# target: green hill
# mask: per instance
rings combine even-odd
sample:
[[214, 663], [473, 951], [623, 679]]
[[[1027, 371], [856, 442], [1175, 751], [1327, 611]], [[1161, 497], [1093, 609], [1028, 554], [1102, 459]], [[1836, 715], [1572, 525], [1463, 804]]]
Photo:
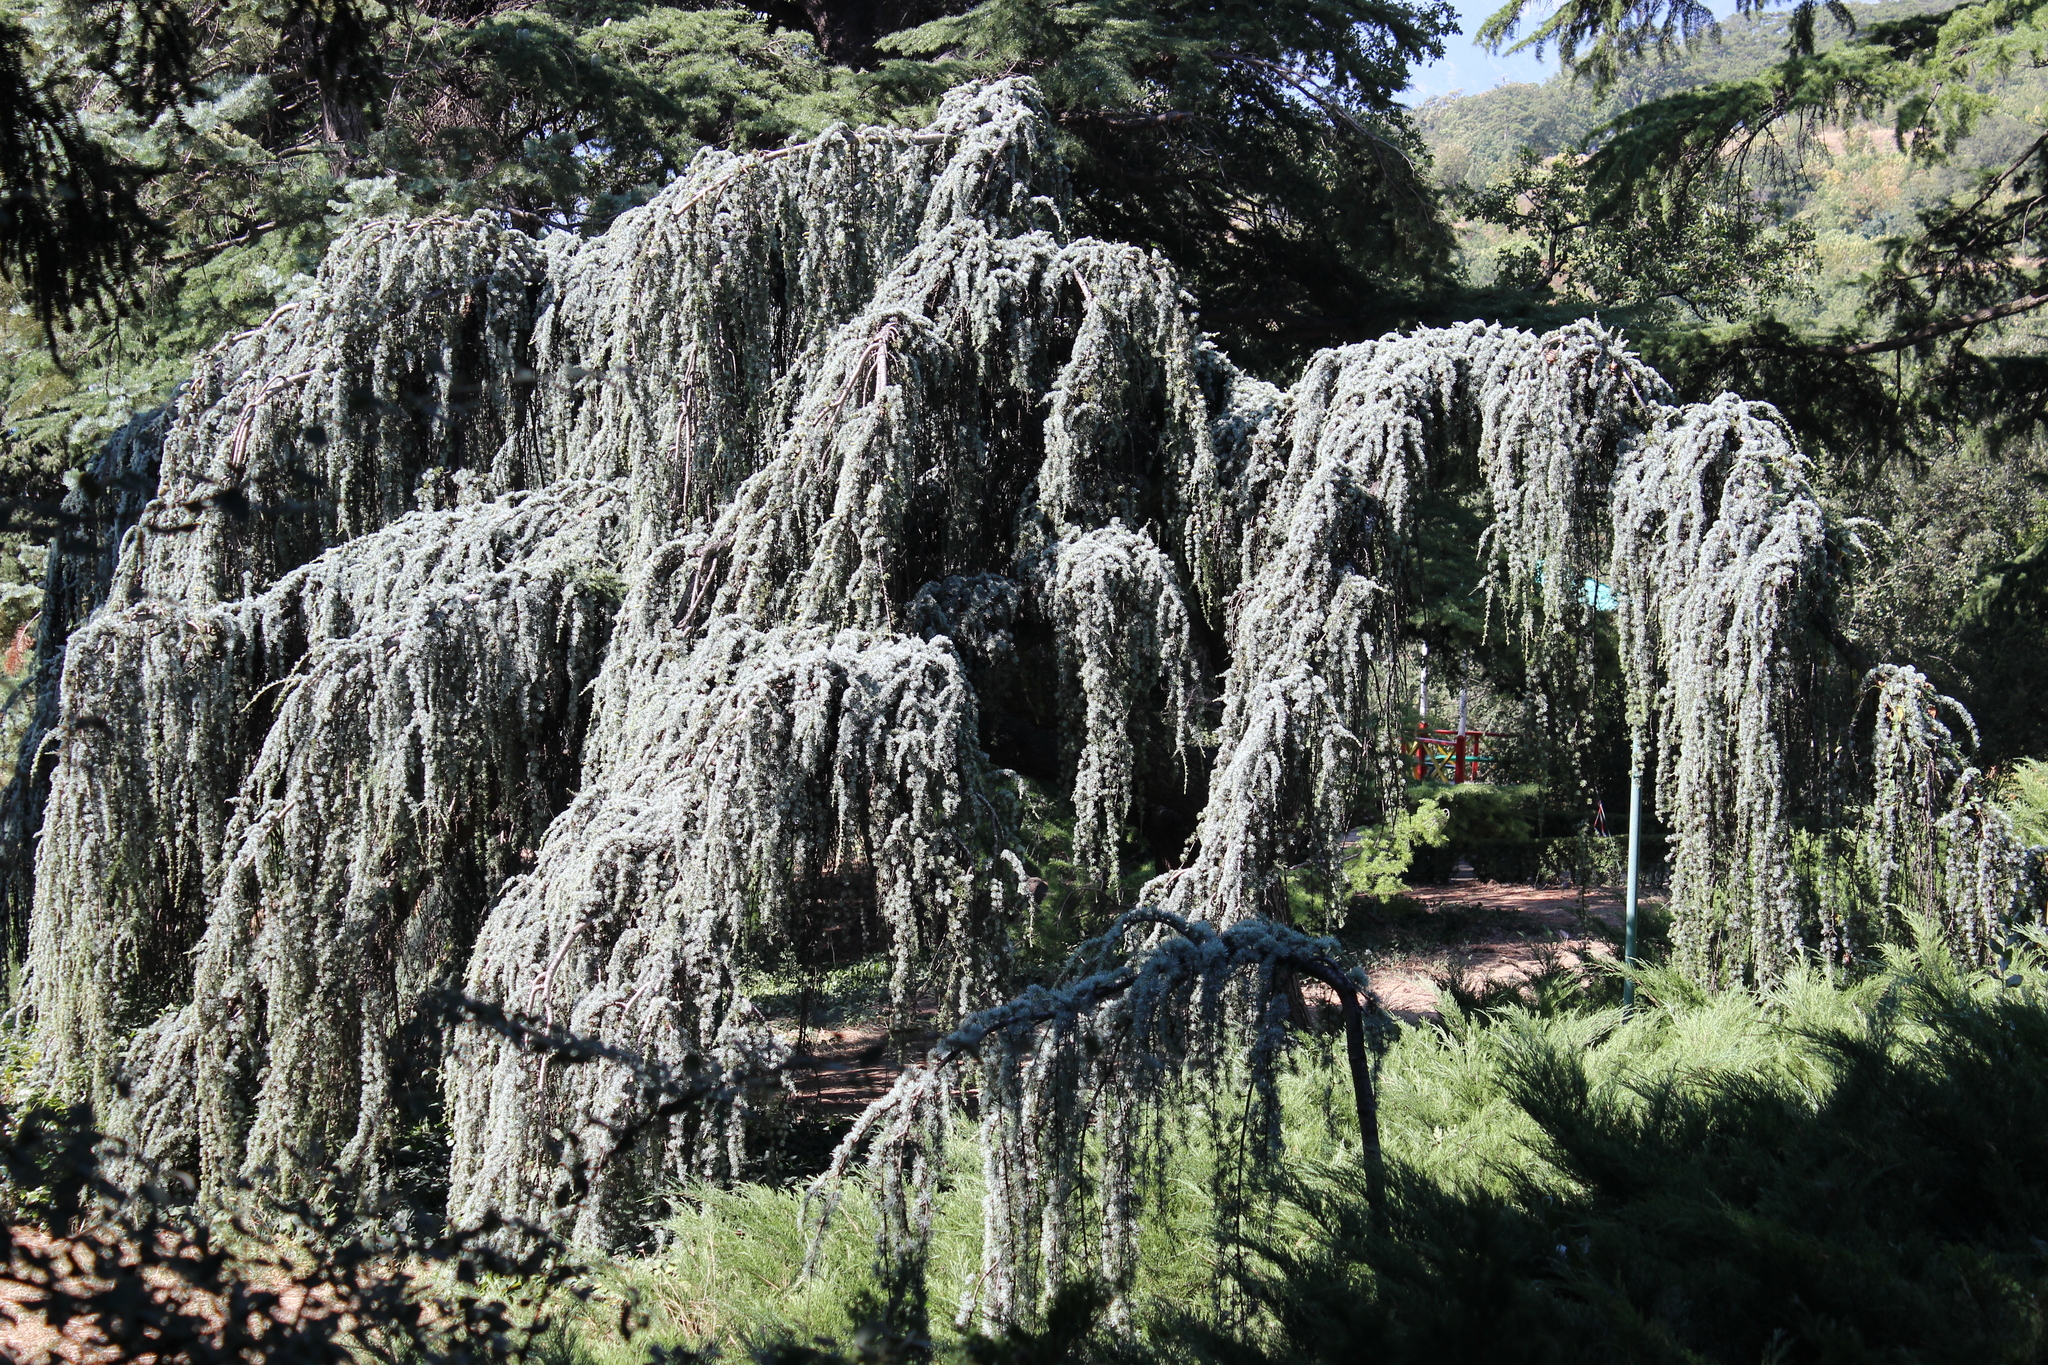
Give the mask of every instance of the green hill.
[[[1946, 163], [1907, 159], [1885, 125], [1869, 124], [1761, 144], [1752, 155], [1769, 166], [1759, 182], [1770, 186], [1788, 218], [1811, 236], [1813, 254], [1802, 299], [1786, 300], [1779, 316], [1824, 327], [1848, 323], [1864, 298], [1856, 283], [1880, 264], [1884, 239], [1912, 229], [1918, 209], [1971, 188], [1978, 167], [2005, 165], [2037, 134], [2025, 116], [2048, 100], [2048, 72], [2019, 68], [1983, 88], [1997, 103]], [[1596, 145], [1603, 124], [1637, 105], [1694, 87], [1756, 75], [1784, 57], [1789, 37], [1790, 14], [1774, 13], [1730, 20], [1667, 63], [1630, 71], [1602, 98], [1564, 73], [1542, 83], [1510, 83], [1482, 93], [1434, 97], [1414, 111], [1441, 184], [1456, 196], [1469, 196], [1510, 174], [1525, 150], [1545, 159]], [[1460, 252], [1469, 282], [1484, 287], [1495, 282], [1502, 253], [1528, 246], [1519, 235], [1493, 223], [1466, 221], [1460, 225]], [[1947, 0], [1898, 0], [1883, 5], [1850, 5], [1858, 27], [1948, 7]], [[1825, 15], [1817, 23], [1823, 48], [1845, 40], [1851, 30]]]
[[[1436, 164], [1438, 176], [1447, 186], [1481, 187], [1500, 176], [1526, 147], [1546, 157], [1585, 143], [1603, 123], [1626, 109], [1681, 90], [1757, 74], [1784, 56], [1790, 32], [1789, 12], [1734, 18], [1721, 25], [1718, 35], [1694, 43], [1673, 61], [1627, 72], [1609, 94], [1596, 100], [1587, 87], [1562, 74], [1542, 83], [1510, 83], [1476, 94], [1455, 93], [1429, 99], [1414, 112]], [[1945, 0], [1897, 0], [1881, 5], [1849, 5], [1858, 25], [1945, 8]], [[1825, 14], [1816, 23], [1824, 47], [1841, 41], [1850, 31]], [[2039, 87], [2039, 78], [2015, 77], [2013, 83]]]

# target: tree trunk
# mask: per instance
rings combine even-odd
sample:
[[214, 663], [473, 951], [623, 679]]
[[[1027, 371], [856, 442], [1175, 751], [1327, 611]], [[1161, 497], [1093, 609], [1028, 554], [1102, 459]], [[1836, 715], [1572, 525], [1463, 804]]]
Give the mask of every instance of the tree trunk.
[[805, 29], [815, 37], [824, 58], [836, 64], [866, 67], [878, 64], [874, 42], [889, 34], [968, 7], [963, 4], [949, 4], [942, 0], [784, 0], [759, 7], [776, 22], [786, 27]]

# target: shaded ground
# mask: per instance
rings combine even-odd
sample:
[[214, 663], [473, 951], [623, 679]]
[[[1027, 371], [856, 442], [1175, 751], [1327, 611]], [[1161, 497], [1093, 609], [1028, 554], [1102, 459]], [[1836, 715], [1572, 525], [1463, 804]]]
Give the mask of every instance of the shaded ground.
[[800, 1039], [786, 1039], [796, 1046], [785, 1073], [791, 1086], [781, 1105], [782, 1130], [776, 1143], [780, 1168], [774, 1174], [783, 1177], [807, 1177], [825, 1168], [835, 1147], [867, 1105], [887, 1092], [905, 1066], [922, 1059], [939, 1038], [935, 1030], [925, 1027], [891, 1031], [884, 1020], [852, 1018], [826, 1030], [806, 1030]]
[[1384, 906], [1355, 901], [1347, 940], [1373, 953], [1369, 980], [1390, 1012], [1409, 1023], [1437, 1014], [1438, 982], [1455, 978], [1474, 994], [1521, 984], [1561, 971], [1574, 971], [1594, 957], [1618, 958], [1623, 916], [1621, 895], [1605, 889], [1543, 888], [1512, 884], [1474, 882], [1421, 888]]
[[939, 1037], [933, 1029], [891, 1032], [880, 1022], [853, 1023], [813, 1036], [805, 1050], [794, 1057], [789, 1068], [796, 1103], [829, 1115], [849, 1119], [886, 1090], [907, 1063], [922, 1057]]
[[[1606, 889], [1543, 888], [1507, 883], [1471, 882], [1421, 888], [1387, 903], [1354, 901], [1343, 937], [1347, 945], [1370, 955], [1369, 979], [1389, 1011], [1407, 1023], [1437, 1015], [1439, 981], [1456, 980], [1477, 996], [1578, 969], [1593, 958], [1618, 958], [1623, 916], [1621, 895]], [[861, 1018], [859, 1009], [838, 1010], [829, 1027], [805, 1028], [790, 1069], [792, 1132], [803, 1131], [805, 1145], [828, 1147], [868, 1103], [885, 1092], [904, 1066], [922, 1056], [935, 1037], [928, 1029], [892, 1033], [879, 1017]], [[799, 1042], [792, 1028], [787, 1041]]]
[[[109, 1343], [92, 1316], [72, 1316], [61, 1331], [50, 1325], [39, 1306], [53, 1290], [60, 1296], [100, 1297], [124, 1322], [123, 1332], [139, 1335], [144, 1323], [154, 1328], [173, 1358], [184, 1358], [183, 1346], [199, 1345], [230, 1357], [221, 1340], [228, 1313], [227, 1281], [214, 1279], [200, 1250], [161, 1235], [154, 1263], [137, 1267], [135, 1244], [104, 1230], [63, 1239], [35, 1226], [12, 1227], [13, 1260], [0, 1275], [0, 1360], [38, 1365], [157, 1365], [157, 1353], [138, 1353]], [[280, 1266], [256, 1263], [255, 1277], [241, 1286], [252, 1317], [244, 1330], [280, 1347], [346, 1338], [346, 1328], [335, 1334], [331, 1325], [351, 1321], [334, 1296], [297, 1281]], [[107, 1273], [116, 1259], [130, 1276], [117, 1288]], [[182, 1273], [164, 1262], [173, 1258], [186, 1263]], [[318, 1358], [316, 1351], [297, 1358]]]

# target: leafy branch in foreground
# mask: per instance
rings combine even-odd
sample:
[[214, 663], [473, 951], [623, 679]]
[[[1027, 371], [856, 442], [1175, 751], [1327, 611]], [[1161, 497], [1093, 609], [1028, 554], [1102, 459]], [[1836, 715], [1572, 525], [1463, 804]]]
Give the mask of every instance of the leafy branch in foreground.
[[132, 277], [142, 250], [160, 236], [159, 224], [144, 210], [138, 191], [144, 173], [120, 159], [87, 131], [63, 96], [33, 72], [29, 32], [12, 22], [0, 20], [0, 277], [23, 291], [53, 355], [57, 351], [56, 330], [89, 309], [101, 316], [138, 294]]
[[[71, 1348], [192, 1365], [343, 1365], [368, 1359], [386, 1365], [478, 1365], [541, 1359], [557, 1330], [555, 1314], [571, 1299], [588, 1299], [580, 1269], [544, 1240], [517, 1257], [500, 1251], [504, 1229], [491, 1225], [425, 1238], [402, 1235], [361, 1219], [384, 1210], [357, 1207], [343, 1184], [291, 1202], [260, 1198], [239, 1212], [204, 1213], [188, 1204], [189, 1180], [174, 1173], [143, 1173], [125, 1149], [93, 1132], [84, 1109], [0, 1114], [7, 1131], [0, 1143], [0, 1191], [9, 1203], [8, 1261], [0, 1268], [0, 1319], [25, 1332], [52, 1331]], [[131, 1184], [112, 1178], [111, 1169], [143, 1175]], [[483, 1286], [486, 1275], [510, 1286], [497, 1293]], [[621, 1325], [631, 1329], [630, 1304]]]
[[[878, 1243], [884, 1282], [904, 1288], [912, 1328], [922, 1331], [921, 1291], [933, 1203], [958, 1085], [976, 1085], [985, 1185], [982, 1267], [958, 1309], [959, 1326], [978, 1319], [986, 1328], [1041, 1319], [1059, 1287], [1092, 1262], [1075, 1244], [1092, 1221], [1100, 1227], [1093, 1271], [1120, 1292], [1135, 1274], [1138, 1225], [1147, 1193], [1163, 1174], [1165, 1151], [1197, 1112], [1205, 1114], [1217, 1151], [1243, 1146], [1245, 1162], [1212, 1178], [1219, 1229], [1232, 1226], [1278, 1164], [1283, 1128], [1277, 1080], [1304, 977], [1322, 984], [1341, 1010], [1365, 1179], [1372, 1208], [1382, 1210], [1383, 1176], [1371, 1051], [1383, 1051], [1390, 1022], [1360, 972], [1340, 965], [1333, 943], [1266, 920], [1242, 920], [1225, 929], [1142, 906], [1075, 950], [1059, 985], [1033, 987], [1009, 1002], [967, 1017], [856, 1121], [811, 1193], [822, 1200], [819, 1236], [849, 1172], [863, 1159], [883, 1208]], [[1226, 1141], [1231, 1093], [1245, 1094], [1239, 1134]], [[1135, 950], [1125, 940], [1141, 930], [1152, 931]]]

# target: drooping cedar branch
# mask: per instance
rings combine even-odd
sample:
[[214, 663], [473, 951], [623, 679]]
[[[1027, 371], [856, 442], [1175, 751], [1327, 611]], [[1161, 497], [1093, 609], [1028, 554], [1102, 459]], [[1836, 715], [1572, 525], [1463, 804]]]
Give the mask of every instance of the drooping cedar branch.
[[[1141, 905], [1071, 955], [1065, 979], [966, 1018], [857, 1120], [810, 1194], [820, 1207], [813, 1258], [848, 1175], [864, 1165], [883, 1201], [881, 1250], [894, 1275], [915, 1274], [924, 1261], [933, 1193], [944, 1168], [944, 1144], [954, 1087], [970, 1075], [979, 1086], [986, 1177], [984, 1263], [960, 1315], [998, 1324], [1042, 1311], [1044, 1298], [1073, 1268], [1065, 1264], [1084, 1188], [1100, 1189], [1099, 1268], [1122, 1288], [1133, 1270], [1145, 1170], [1158, 1168], [1155, 1148], [1175, 1131], [1163, 1116], [1219, 1103], [1215, 1089], [1234, 1082], [1246, 1088], [1268, 1121], [1255, 1124], [1261, 1166], [1278, 1158], [1277, 1079], [1296, 974], [1327, 985], [1344, 1014], [1347, 1059], [1371, 1208], [1383, 1220], [1385, 1187], [1368, 1029], [1383, 1030], [1389, 1021], [1360, 974], [1337, 965], [1334, 944], [1264, 920], [1245, 920], [1225, 929]], [[1246, 1021], [1249, 1036], [1240, 1054], [1218, 1042], [1226, 1016]], [[1133, 950], [1125, 940], [1146, 927], [1158, 931]], [[1093, 1179], [1081, 1178], [1092, 1149], [1101, 1153]]]
[[[1323, 351], [1286, 389], [1251, 378], [1204, 338], [1174, 271], [1152, 253], [1071, 234], [1050, 117], [1027, 80], [956, 90], [926, 130], [844, 129], [763, 155], [702, 154], [685, 177], [596, 237], [529, 239], [491, 217], [371, 222], [342, 237], [304, 297], [204, 356], [174, 409], [123, 437], [121, 470], [156, 469], [155, 496], [58, 569], [104, 606], [49, 655], [61, 698], [30, 743], [51, 755], [23, 996], [45, 1082], [78, 1095], [144, 1160], [196, 1170], [209, 1196], [253, 1179], [297, 1187], [333, 1166], [371, 1195], [401, 1179], [411, 1077], [438, 1069], [452, 1132], [451, 1215], [630, 1246], [665, 1189], [748, 1172], [757, 1101], [777, 1084], [786, 1046], [741, 987], [747, 954], [802, 937], [845, 887], [886, 937], [894, 1008], [971, 1019], [1012, 994], [1011, 939], [1029, 906], [1019, 772], [1073, 807], [1081, 875], [1114, 886], [1133, 825], [1164, 800], [1200, 813], [1195, 841], [1139, 899], [1171, 915], [1112, 996], [1021, 1027], [1048, 1060], [983, 1056], [987, 1316], [1028, 1316], [1066, 1254], [1088, 1131], [1109, 1144], [1105, 1265], [1131, 1256], [1140, 1114], [1168, 1086], [1251, 1078], [1264, 1140], [1277, 1141], [1278, 977], [1307, 973], [1339, 991], [1370, 1158], [1364, 1007], [1327, 952], [1268, 919], [1303, 863], [1334, 873], [1347, 831], [1398, 802], [1399, 657], [1416, 602], [1404, 565], [1428, 494], [1458, 490], [1484, 505], [1491, 618], [1526, 661], [1532, 708], [1557, 735], [1591, 734], [1594, 575], [1615, 586], [1631, 723], [1659, 764], [1682, 951], [1706, 976], [1768, 983], [1802, 950], [1861, 930], [1807, 913], [1789, 792], [1811, 623], [1825, 615], [1832, 531], [1784, 423], [1735, 397], [1684, 408], [1614, 334], [1585, 323], [1544, 335], [1473, 324]], [[446, 989], [593, 1044], [588, 1065], [558, 1065], [503, 1032], [445, 1028], [419, 1005]], [[1943, 826], [1981, 906], [2031, 884], [1982, 821]], [[1145, 1006], [1115, 1038], [1158, 1045], [1128, 1072], [1096, 1076], [1060, 1031]], [[943, 1104], [913, 1105], [890, 1179], [916, 1187]], [[690, 1106], [653, 1097], [623, 1057], [722, 1082]], [[917, 1200], [891, 1206], [895, 1244], [916, 1245]]]

